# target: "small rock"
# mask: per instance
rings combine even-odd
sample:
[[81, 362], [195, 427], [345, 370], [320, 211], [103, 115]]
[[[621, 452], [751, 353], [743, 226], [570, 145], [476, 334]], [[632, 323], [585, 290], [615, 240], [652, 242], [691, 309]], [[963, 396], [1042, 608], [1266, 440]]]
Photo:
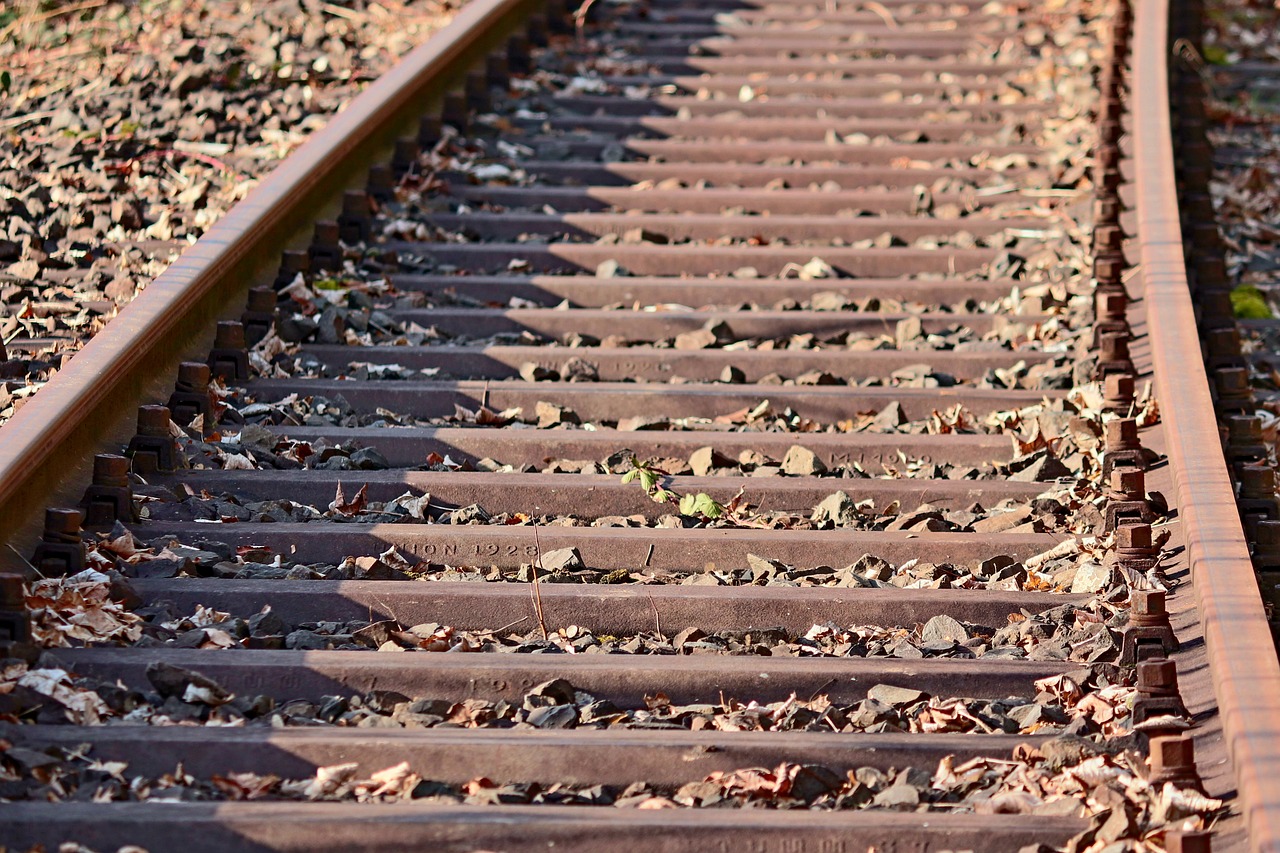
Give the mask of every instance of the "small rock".
[[899, 403], [895, 401], [890, 403], [876, 415], [872, 422], [871, 427], [884, 431], [896, 431], [897, 427], [908, 422], [908, 420]]
[[867, 691], [867, 697], [894, 707], [904, 707], [929, 698], [929, 694], [915, 689], [885, 684], [879, 684], [874, 686]]
[[849, 307], [850, 303], [843, 294], [828, 291], [824, 291], [813, 295], [810, 300], [810, 309], [816, 311], [839, 311]]
[[823, 524], [829, 521], [837, 527], [843, 527], [852, 525], [856, 523], [859, 515], [854, 502], [844, 491], [839, 491], [822, 500], [813, 510], [810, 517], [815, 524]]
[[920, 803], [920, 792], [915, 787], [905, 784], [895, 784], [876, 794], [872, 801], [873, 805], [892, 810], [913, 811]]
[[738, 367], [730, 365], [725, 367], [720, 375], [720, 381], [724, 383], [733, 384], [741, 384], [745, 383], [746, 379], [745, 373]]
[[646, 229], [642, 227], [630, 228], [622, 234], [621, 242], [625, 244], [638, 244], [642, 243], [665, 244], [669, 242], [666, 235]]
[[585, 565], [577, 548], [571, 547], [554, 550], [542, 555], [539, 562], [542, 569], [549, 572], [576, 571], [584, 569]]
[[825, 465], [814, 452], [798, 445], [793, 445], [789, 449], [782, 463], [782, 470], [787, 474], [795, 476], [806, 476], [819, 475], [825, 473], [827, 469]]
[[1051, 454], [1045, 452], [1028, 465], [1010, 474], [1008, 478], [1010, 481], [1023, 482], [1045, 482], [1055, 480], [1061, 477], [1068, 477], [1073, 474], [1064, 464]]
[[931, 642], [943, 640], [958, 643], [962, 643], [969, 639], [969, 633], [959, 621], [944, 614], [940, 614], [931, 618], [925, 625], [921, 633], [922, 642]]
[[519, 369], [519, 375], [523, 380], [533, 382], [550, 380], [555, 377], [555, 373], [544, 367], [533, 362], [523, 362]]
[[194, 702], [210, 705], [220, 705], [230, 701], [233, 695], [214, 681], [197, 672], [161, 662], [153, 662], [147, 665], [146, 676], [160, 696], [177, 698], [185, 702]]
[[1028, 507], [1024, 506], [1008, 512], [995, 513], [973, 523], [972, 530], [976, 533], [986, 534], [1003, 532], [1018, 526], [1031, 520], [1033, 511]]
[[563, 424], [580, 424], [579, 416], [571, 409], [544, 401], [537, 401], [535, 409], [538, 428], [547, 428]]
[[803, 386], [832, 386], [844, 384], [842, 380], [827, 371], [814, 370], [801, 374], [795, 378], [795, 384]]
[[577, 698], [576, 691], [566, 679], [554, 679], [535, 686], [526, 693], [523, 699], [524, 708], [531, 709], [556, 705], [575, 705]]
[[708, 476], [717, 468], [731, 467], [735, 464], [733, 460], [709, 446], [697, 449], [689, 458], [689, 465], [695, 476]]
[[688, 643], [696, 642], [706, 637], [706, 633], [700, 629], [695, 627], [689, 627], [678, 633], [672, 640], [672, 646], [678, 651], [682, 650], [683, 646]]
[[559, 704], [532, 709], [527, 718], [528, 723], [538, 728], [549, 729], [560, 729], [574, 727], [578, 720], [578, 710], [573, 704]]
[[920, 339], [923, 335], [922, 322], [918, 316], [911, 316], [898, 321], [895, 330], [895, 340], [899, 349], [907, 349], [908, 345]]

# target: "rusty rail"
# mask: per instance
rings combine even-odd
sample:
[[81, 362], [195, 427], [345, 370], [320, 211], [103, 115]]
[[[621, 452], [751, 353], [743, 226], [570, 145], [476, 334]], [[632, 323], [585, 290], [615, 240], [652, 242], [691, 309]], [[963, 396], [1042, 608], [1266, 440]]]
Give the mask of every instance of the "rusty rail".
[[[315, 215], [335, 209], [343, 188], [363, 182], [368, 163], [408, 131], [423, 111], [461, 83], [466, 72], [505, 38], [527, 15], [535, 0], [473, 0], [452, 21], [354, 99], [342, 115], [307, 141], [178, 259], [72, 361], [47, 388], [6, 424], [0, 448], [0, 538], [25, 551], [38, 537], [41, 508], [31, 495], [57, 496], [73, 503], [88, 473], [92, 454], [110, 441], [128, 442], [138, 404], [162, 395], [177, 361], [207, 353], [212, 339], [209, 318], [237, 316], [250, 283], [279, 263], [281, 249], [306, 245]], [[0, 551], [0, 567], [22, 568], [9, 548]]]
[[1178, 490], [1183, 524], [1222, 723], [1237, 779], [1251, 849], [1262, 851], [1280, 850], [1280, 790], [1275, 775], [1280, 766], [1280, 672], [1272, 635], [1259, 597], [1253, 567], [1241, 527], [1234, 489], [1223, 457], [1188, 284], [1176, 188], [1169, 104], [1169, 0], [1136, 3], [1134, 71], [1134, 139], [1139, 228], [1137, 238], [1144, 281], [1157, 389], [1169, 435], [1168, 451]]

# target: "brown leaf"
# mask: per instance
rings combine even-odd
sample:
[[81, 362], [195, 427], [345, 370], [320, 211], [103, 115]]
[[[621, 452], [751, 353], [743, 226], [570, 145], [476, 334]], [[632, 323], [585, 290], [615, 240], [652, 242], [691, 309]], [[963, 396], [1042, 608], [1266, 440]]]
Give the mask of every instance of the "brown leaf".
[[367, 484], [363, 485], [353, 498], [348, 503], [341, 482], [339, 482], [333, 502], [329, 505], [329, 509], [342, 515], [349, 517], [357, 515], [364, 509], [366, 502]]

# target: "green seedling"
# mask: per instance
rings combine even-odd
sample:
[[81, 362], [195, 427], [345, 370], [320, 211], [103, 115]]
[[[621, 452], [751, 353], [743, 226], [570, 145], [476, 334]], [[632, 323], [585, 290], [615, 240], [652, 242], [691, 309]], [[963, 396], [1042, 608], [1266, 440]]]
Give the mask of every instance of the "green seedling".
[[685, 494], [679, 501], [679, 513], [687, 516], [701, 516], [708, 519], [715, 519], [724, 514], [725, 508], [705, 493], [694, 494]]
[[663, 478], [670, 475], [648, 463], [642, 463], [633, 455], [630, 460], [631, 470], [625, 473], [622, 478], [622, 483], [627, 484], [638, 480], [646, 492], [655, 502], [662, 503], [675, 498], [674, 493], [660, 487]]
[[1251, 285], [1241, 285], [1231, 290], [1230, 297], [1233, 311], [1237, 319], [1271, 319], [1273, 315], [1265, 295], [1258, 288]]
[[638, 481], [654, 502], [675, 504], [681, 515], [711, 519], [718, 518], [725, 513], [725, 508], [705, 493], [680, 495], [676, 492], [662, 485], [664, 478], [670, 477], [669, 473], [657, 468], [650, 463], [641, 462], [634, 455], [630, 461], [632, 468], [622, 476], [622, 484]]

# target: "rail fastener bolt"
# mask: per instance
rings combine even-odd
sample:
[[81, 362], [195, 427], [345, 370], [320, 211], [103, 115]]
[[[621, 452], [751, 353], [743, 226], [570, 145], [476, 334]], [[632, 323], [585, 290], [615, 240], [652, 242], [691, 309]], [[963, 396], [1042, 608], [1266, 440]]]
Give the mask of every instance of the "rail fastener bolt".
[[85, 547], [81, 537], [83, 514], [78, 508], [48, 508], [45, 513], [44, 527], [41, 540], [37, 545], [31, 562], [35, 569], [44, 577], [64, 576], [78, 573], [85, 569], [86, 555]]
[[1117, 418], [1106, 421], [1104, 428], [1103, 478], [1108, 481], [1112, 471], [1118, 468], [1126, 467], [1144, 470], [1157, 458], [1154, 452], [1143, 447], [1140, 440], [1136, 418]]
[[181, 362], [179, 366], [175, 390], [169, 398], [168, 407], [174, 422], [184, 426], [191, 424], [197, 417], [203, 417], [205, 432], [211, 431], [213, 426], [212, 420], [213, 406], [209, 388], [212, 372], [208, 364], [197, 362]]
[[82, 498], [80, 506], [84, 513], [84, 527], [109, 526], [117, 522], [136, 522], [140, 518], [129, 481], [130, 461], [127, 457], [114, 454], [98, 454], [94, 456], [93, 477]]
[[1166, 607], [1165, 592], [1161, 590], [1133, 590], [1130, 594], [1130, 605], [1129, 624], [1124, 630], [1119, 665], [1135, 665], [1144, 660], [1165, 659], [1179, 648], [1179, 643], [1172, 629]]
[[[440, 125], [451, 127], [459, 133], [465, 134], [469, 131], [470, 113], [467, 97], [461, 93], [446, 93], [441, 100]], [[426, 148], [426, 142], [420, 135], [420, 140]], [[433, 141], [429, 147], [433, 147], [437, 143]]]
[[241, 316], [241, 322], [245, 329], [246, 342], [250, 346], [255, 345], [267, 336], [274, 327], [277, 304], [277, 293], [269, 288], [253, 288], [248, 293], [246, 309]]
[[1149, 745], [1149, 757], [1150, 781], [1153, 787], [1160, 788], [1166, 783], [1171, 783], [1179, 788], [1190, 789], [1203, 793], [1203, 784], [1195, 765], [1194, 740], [1188, 735], [1170, 735], [1151, 738]]
[[246, 381], [249, 377], [249, 367], [246, 336], [244, 326], [238, 321], [219, 321], [216, 328], [214, 344], [208, 359], [208, 365], [213, 375], [229, 381]]
[[1193, 251], [1211, 254], [1217, 254], [1223, 252], [1225, 248], [1220, 232], [1215, 222], [1199, 222], [1191, 224], [1189, 239]]
[[305, 250], [286, 250], [282, 252], [281, 261], [273, 286], [277, 290], [281, 290], [293, 284], [300, 274], [305, 279], [311, 268], [311, 260], [310, 253]]
[[366, 184], [366, 189], [370, 197], [380, 204], [384, 204], [394, 199], [396, 183], [396, 177], [391, 164], [379, 163], [370, 167]]
[[1243, 367], [1247, 366], [1242, 354], [1241, 339], [1238, 329], [1234, 326], [1207, 330], [1204, 336], [1206, 356], [1206, 369], [1211, 371], [1226, 367]]
[[133, 472], [145, 477], [158, 472], [171, 472], [175, 470], [176, 449], [169, 427], [171, 420], [170, 410], [164, 406], [146, 405], [139, 408], [137, 423], [138, 432], [130, 441], [125, 455], [130, 458]]
[[1096, 349], [1100, 346], [1101, 336], [1106, 333], [1122, 334], [1128, 337], [1132, 333], [1127, 318], [1128, 298], [1126, 294], [1109, 291], [1100, 291], [1095, 294], [1095, 321], [1091, 348]]
[[1095, 370], [1095, 377], [1101, 379], [1116, 373], [1131, 375], [1135, 372], [1129, 349], [1130, 333], [1124, 332], [1105, 331], [1098, 335], [1099, 343], [1099, 355]]
[[1132, 375], [1121, 373], [1112, 373], [1104, 376], [1103, 381], [1103, 408], [1104, 412], [1119, 414], [1123, 416], [1129, 415], [1135, 404], [1135, 380]]
[[1107, 502], [1104, 509], [1103, 533], [1115, 531], [1125, 521], [1137, 522], [1150, 524], [1156, 520], [1156, 515], [1151, 505], [1145, 496], [1145, 473], [1140, 469], [1121, 467], [1111, 470], [1108, 487], [1105, 491]]
[[342, 250], [340, 240], [340, 229], [337, 221], [321, 220], [315, 223], [312, 241], [309, 248], [309, 270], [317, 273], [326, 270], [340, 270], [342, 263]]
[[338, 217], [339, 239], [349, 245], [368, 241], [372, 233], [373, 211], [371, 197], [367, 191], [357, 190], [346, 190], [343, 195], [342, 210]]
[[[435, 148], [444, 138], [444, 120], [439, 116], [432, 116], [428, 115], [421, 118], [418, 125], [417, 142], [421, 151], [429, 151]], [[442, 110], [444, 105], [442, 100]]]
[[[510, 79], [510, 69], [507, 53], [503, 52], [490, 54], [485, 58], [484, 83], [486, 90], [493, 88], [507, 89]], [[486, 101], [488, 96], [486, 91]]]
[[1104, 566], [1119, 568], [1127, 572], [1146, 574], [1157, 566], [1160, 554], [1154, 543], [1151, 525], [1144, 523], [1122, 523], [1117, 528], [1115, 546], [1104, 559]]
[[1094, 229], [1105, 226], [1119, 229], [1119, 216], [1121, 212], [1121, 205], [1119, 199], [1113, 195], [1099, 194], [1094, 202], [1093, 209]]
[[1126, 293], [1123, 283], [1123, 273], [1127, 267], [1127, 263], [1121, 254], [1117, 256], [1096, 256], [1093, 265], [1093, 274], [1096, 291]]
[[31, 642], [30, 621], [24, 593], [24, 577], [15, 573], [1, 573], [0, 578], [0, 649], [7, 653], [12, 644], [25, 644]]
[[1131, 717], [1135, 724], [1142, 723], [1153, 718], [1163, 716], [1186, 717], [1188, 712], [1180, 696], [1176, 661], [1166, 659], [1141, 661], [1137, 665], [1136, 695]]
[[1277, 501], [1275, 472], [1271, 465], [1263, 463], [1241, 465], [1239, 481], [1239, 495], [1237, 499], [1237, 505], [1242, 517], [1254, 516], [1257, 521], [1267, 520], [1272, 521], [1280, 520], [1280, 505]]
[[416, 172], [419, 162], [419, 158], [422, 149], [417, 139], [401, 137], [396, 140], [391, 161], [391, 166], [394, 176], [399, 177], [411, 172]]
[[1213, 256], [1200, 255], [1194, 259], [1193, 268], [1195, 283], [1195, 292], [1197, 296], [1207, 291], [1217, 291], [1229, 293], [1230, 289], [1224, 260], [1221, 255]]
[[1241, 478], [1244, 466], [1251, 464], [1261, 464], [1269, 461], [1268, 451], [1263, 439], [1262, 422], [1260, 417], [1253, 415], [1234, 415], [1227, 418], [1227, 435], [1225, 445], [1225, 454], [1236, 478]]
[[531, 42], [528, 36], [522, 33], [515, 33], [508, 39], [506, 57], [509, 70], [515, 73], [527, 73], [532, 70], [531, 59]]
[[[1098, 122], [1098, 138], [1102, 144], [1117, 145], [1123, 133], [1123, 126], [1119, 120], [1105, 118]], [[1118, 185], [1109, 185], [1098, 181], [1097, 186], [1106, 192], [1114, 193]]]
[[1224, 290], [1208, 290], [1197, 295], [1195, 307], [1197, 311], [1198, 327], [1206, 330], [1233, 327], [1236, 321], [1229, 292]]
[[1103, 142], [1096, 146], [1094, 153], [1095, 169], [1105, 172], [1110, 171], [1118, 171], [1122, 156], [1119, 146], [1113, 142]]

